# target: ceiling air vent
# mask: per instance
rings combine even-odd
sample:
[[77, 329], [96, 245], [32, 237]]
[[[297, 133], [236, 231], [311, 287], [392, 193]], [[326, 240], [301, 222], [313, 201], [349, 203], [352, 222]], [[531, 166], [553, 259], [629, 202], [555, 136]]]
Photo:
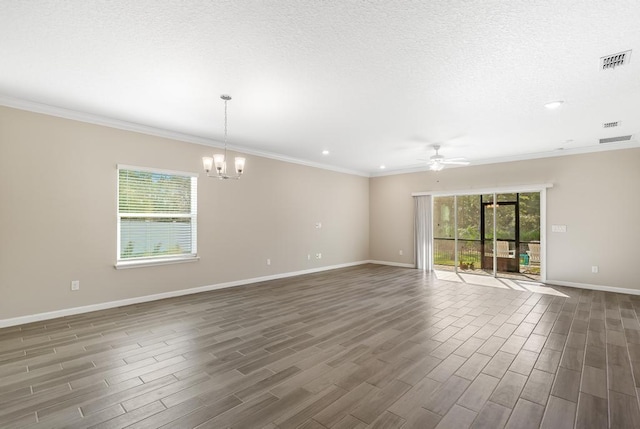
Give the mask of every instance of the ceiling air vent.
[[621, 122], [622, 121], [616, 121], [612, 122], [609, 122], [603, 123], [603, 128], [611, 128], [620, 126]]
[[630, 60], [631, 50], [622, 52], [600, 58], [600, 66], [601, 70], [606, 70], [621, 66], [628, 64]]
[[633, 135], [625, 135], [627, 136], [622, 136], [607, 138], [600, 139], [599, 142], [600, 144], [613, 143], [618, 142], [627, 141], [631, 140], [632, 136]]

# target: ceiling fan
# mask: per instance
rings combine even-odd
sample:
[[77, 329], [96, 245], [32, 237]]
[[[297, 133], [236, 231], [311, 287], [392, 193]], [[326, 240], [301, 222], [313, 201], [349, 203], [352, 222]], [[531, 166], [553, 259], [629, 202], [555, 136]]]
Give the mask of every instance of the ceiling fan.
[[443, 169], [445, 165], [468, 165], [470, 162], [463, 158], [446, 158], [438, 153], [441, 146], [436, 144], [432, 146], [435, 151], [435, 155], [431, 156], [428, 163], [430, 171], [439, 171]]

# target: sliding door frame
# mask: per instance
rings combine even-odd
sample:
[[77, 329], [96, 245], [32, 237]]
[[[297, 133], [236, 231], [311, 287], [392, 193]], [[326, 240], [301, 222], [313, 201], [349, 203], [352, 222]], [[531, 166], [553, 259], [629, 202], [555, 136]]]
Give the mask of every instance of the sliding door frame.
[[[469, 189], [450, 191], [437, 191], [415, 192], [411, 194], [412, 197], [428, 195], [435, 197], [490, 194], [494, 194], [494, 202], [497, 194], [506, 193], [515, 193], [540, 192], [540, 256], [541, 264], [540, 278], [541, 282], [545, 283], [547, 279], [547, 262], [546, 258], [547, 250], [547, 239], [546, 232], [547, 228], [546, 215], [546, 208], [547, 204], [546, 197], [547, 189], [552, 188], [553, 184], [548, 183], [544, 184], [539, 184], [516, 186], [511, 186], [476, 189]], [[458, 259], [457, 252], [457, 231], [454, 235], [455, 239], [455, 266], [457, 270]], [[454, 219], [457, 226], [457, 198], [454, 198]], [[494, 248], [494, 277], [496, 274], [496, 253]], [[433, 208], [434, 204], [432, 202], [431, 207], [431, 218], [433, 223]], [[496, 221], [496, 217], [495, 213], [496, 205], [494, 204], [494, 224]], [[429, 246], [433, 249], [433, 235]], [[432, 259], [434, 253], [430, 251]], [[431, 263], [433, 266], [433, 258]]]

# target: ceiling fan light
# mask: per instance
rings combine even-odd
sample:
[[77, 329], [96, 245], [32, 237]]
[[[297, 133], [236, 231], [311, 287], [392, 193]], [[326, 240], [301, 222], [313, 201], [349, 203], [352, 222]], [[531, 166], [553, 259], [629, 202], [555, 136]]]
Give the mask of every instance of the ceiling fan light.
[[444, 165], [442, 163], [436, 162], [432, 164], [431, 163], [430, 170], [433, 171], [441, 171], [444, 167]]

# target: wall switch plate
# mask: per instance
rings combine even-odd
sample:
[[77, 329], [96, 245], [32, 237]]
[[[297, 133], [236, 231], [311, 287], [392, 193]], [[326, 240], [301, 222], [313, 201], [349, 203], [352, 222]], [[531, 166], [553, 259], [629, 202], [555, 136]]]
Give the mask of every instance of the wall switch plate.
[[403, 250], [399, 250], [399, 255], [402, 256], [403, 254]]
[[310, 262], [311, 258], [311, 254], [308, 254], [307, 256], [307, 260], [309, 260]]
[[80, 284], [79, 280], [73, 280], [75, 281], [71, 281], [71, 290], [73, 291], [75, 291], [79, 290], [80, 286]]
[[269, 266], [271, 265], [271, 260], [272, 259], [268, 258], [266, 260], [266, 265]]
[[320, 253], [316, 253], [316, 259], [320, 259], [322, 258], [322, 254]]
[[567, 225], [552, 225], [552, 232], [561, 233], [566, 233], [567, 231]]
[[597, 266], [592, 266], [591, 269], [592, 269], [592, 273], [598, 273], [599, 271], [599, 267]]
[[315, 224], [315, 228], [317, 229], [321, 229], [322, 227], [322, 223], [320, 222], [316, 222]]

